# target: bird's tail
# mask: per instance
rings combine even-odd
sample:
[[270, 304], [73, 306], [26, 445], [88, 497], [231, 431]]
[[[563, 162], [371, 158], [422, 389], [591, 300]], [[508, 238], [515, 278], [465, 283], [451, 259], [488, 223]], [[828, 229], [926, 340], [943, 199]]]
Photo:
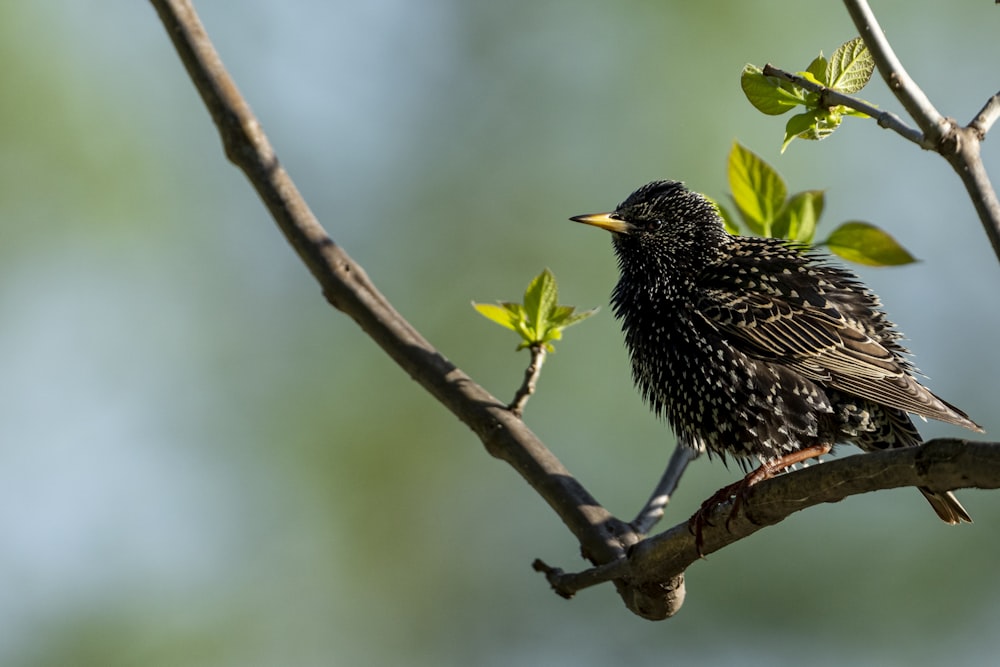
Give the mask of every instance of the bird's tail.
[[918, 487], [920, 491], [931, 505], [937, 515], [945, 522], [951, 525], [955, 525], [965, 522], [972, 523], [972, 519], [965, 509], [951, 491], [941, 492], [933, 491], [925, 487]]
[[964, 411], [935, 395], [931, 394], [931, 397], [937, 401], [940, 405], [934, 406], [936, 411], [922, 416], [930, 417], [944, 422], [953, 424], [980, 433], [985, 432], [983, 428], [972, 420]]

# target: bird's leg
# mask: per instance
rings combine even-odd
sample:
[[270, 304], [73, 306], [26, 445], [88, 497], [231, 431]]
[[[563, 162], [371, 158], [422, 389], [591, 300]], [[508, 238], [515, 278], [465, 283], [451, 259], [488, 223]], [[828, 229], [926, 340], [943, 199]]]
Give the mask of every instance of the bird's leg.
[[710, 524], [707, 518], [714, 507], [733, 498], [733, 503], [726, 521], [727, 531], [730, 523], [748, 497], [750, 488], [755, 485], [798, 463], [827, 454], [833, 447], [829, 444], [809, 446], [774, 459], [767, 461], [740, 480], [724, 487], [707, 499], [689, 520], [689, 528], [695, 536], [695, 541], [699, 556], [704, 558], [702, 530], [705, 524]]
[[750, 473], [742, 480], [736, 483], [733, 490], [735, 494], [734, 502], [726, 523], [728, 529], [731, 521], [748, 497], [750, 487], [762, 481], [768, 479], [794, 465], [805, 461], [811, 458], [817, 458], [830, 452], [833, 446], [829, 444], [810, 446], [768, 461]]

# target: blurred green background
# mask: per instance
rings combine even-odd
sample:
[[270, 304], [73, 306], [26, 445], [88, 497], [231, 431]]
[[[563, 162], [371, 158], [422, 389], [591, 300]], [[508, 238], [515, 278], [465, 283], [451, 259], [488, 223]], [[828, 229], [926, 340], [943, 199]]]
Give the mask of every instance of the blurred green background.
[[[546, 505], [323, 298], [240, 174], [225, 161], [212, 125], [148, 2], [0, 3], [0, 171], [0, 663], [13, 666], [494, 665], [713, 664], [717, 665], [986, 664], [1000, 652], [1000, 506], [996, 492], [960, 492], [976, 524], [944, 527], [912, 488], [860, 497], [800, 514], [689, 569], [686, 607], [670, 622], [649, 623], [629, 614], [608, 586], [562, 601], [528, 565], [535, 556], [569, 569], [582, 566], [574, 541]], [[996, 434], [1000, 271], [963, 189], [943, 159], [853, 117], [827, 142], [796, 142], [779, 157], [784, 121], [754, 112], [739, 91], [739, 73], [746, 61], [798, 69], [857, 34], [839, 3], [535, 2], [245, 0], [239, 3], [197, 3], [210, 34], [287, 167], [322, 222], [407, 317], [449, 357], [498, 396], [511, 397], [528, 359], [511, 334], [475, 315], [468, 302], [515, 298], [545, 265], [557, 274], [564, 303], [605, 306], [616, 272], [608, 235], [566, 221], [570, 215], [607, 209], [648, 179], [677, 178], [720, 199], [725, 193], [725, 157], [735, 138], [773, 162], [794, 190], [828, 188], [823, 231], [846, 219], [865, 219], [886, 228], [924, 261], [908, 268], [861, 271], [905, 332], [932, 387]], [[526, 419], [576, 476], [613, 512], [629, 518], [645, 498], [673, 444], [631, 387], [617, 324], [606, 307], [599, 316], [570, 331], [548, 364]], [[944, 113], [966, 123], [998, 87], [1000, 8], [985, 0], [945, 3], [877, 2], [875, 9], [909, 71]], [[667, 519], [677, 523], [737, 472], [703, 460], [691, 467]], [[863, 95], [886, 108], [899, 109], [879, 79]], [[926, 424], [924, 435], [966, 435], [940, 424]], [[995, 144], [985, 144], [987, 166], [1000, 172]]]

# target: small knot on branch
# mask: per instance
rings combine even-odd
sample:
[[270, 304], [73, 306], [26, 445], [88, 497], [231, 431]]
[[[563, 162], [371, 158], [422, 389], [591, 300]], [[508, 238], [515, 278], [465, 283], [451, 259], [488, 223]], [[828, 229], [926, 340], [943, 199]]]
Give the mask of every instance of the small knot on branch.
[[532, 564], [532, 570], [543, 573], [554, 592], [565, 599], [570, 599], [575, 595], [575, 590], [564, 586], [566, 577], [562, 569], [550, 566], [540, 559], [535, 559]]

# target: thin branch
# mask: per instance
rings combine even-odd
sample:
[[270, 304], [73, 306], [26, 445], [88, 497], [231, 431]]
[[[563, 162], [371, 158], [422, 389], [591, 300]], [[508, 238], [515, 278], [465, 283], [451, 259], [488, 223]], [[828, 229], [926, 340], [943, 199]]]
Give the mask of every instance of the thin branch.
[[844, 4], [865, 44], [875, 60], [876, 66], [888, 86], [928, 139], [938, 143], [947, 133], [951, 125], [938, 111], [919, 87], [908, 74], [896, 55], [866, 0], [844, 0]]
[[[1000, 443], [974, 442], [956, 439], [935, 439], [921, 446], [862, 454], [829, 461], [777, 476], [754, 487], [741, 512], [726, 526], [731, 508], [731, 503], [720, 504], [713, 511], [703, 532], [705, 554], [710, 554], [734, 543], [801, 510], [823, 503], [834, 503], [852, 495], [905, 486], [927, 487], [938, 490], [972, 487], [984, 489], [1000, 488]], [[637, 586], [676, 577], [699, 559], [694, 538], [686, 521], [658, 535], [641, 541], [630, 550], [627, 558], [577, 573], [564, 573], [555, 568], [549, 568], [548, 581], [559, 594], [567, 598], [582, 589], [611, 579], [628, 581]], [[920, 502], [915, 493], [913, 503]], [[933, 521], [928, 509], [928, 522]]]
[[957, 128], [952, 141], [941, 152], [961, 179], [975, 208], [996, 256], [1000, 261], [1000, 201], [980, 156], [981, 142], [975, 129], [971, 128]]
[[1000, 116], [1000, 92], [990, 98], [973, 120], [969, 123], [968, 127], [972, 128], [977, 134], [979, 140], [981, 141], [985, 139], [988, 132], [992, 126]]
[[670, 499], [675, 491], [688, 464], [697, 458], [699, 454], [694, 448], [678, 443], [675, 448], [667, 467], [659, 482], [653, 491], [649, 499], [636, 517], [630, 524], [639, 535], [647, 535], [663, 516]]
[[853, 97], [768, 64], [762, 69], [762, 75], [779, 78], [805, 89], [821, 95], [820, 107], [843, 105], [874, 118], [881, 127], [892, 130], [906, 139], [926, 149], [934, 148], [934, 144], [930, 143], [922, 132], [908, 125], [894, 113], [882, 110], [858, 98]]
[[524, 379], [508, 408], [516, 417], [521, 417], [528, 400], [535, 391], [547, 353], [545, 343], [530, 345], [531, 361], [525, 371]]

